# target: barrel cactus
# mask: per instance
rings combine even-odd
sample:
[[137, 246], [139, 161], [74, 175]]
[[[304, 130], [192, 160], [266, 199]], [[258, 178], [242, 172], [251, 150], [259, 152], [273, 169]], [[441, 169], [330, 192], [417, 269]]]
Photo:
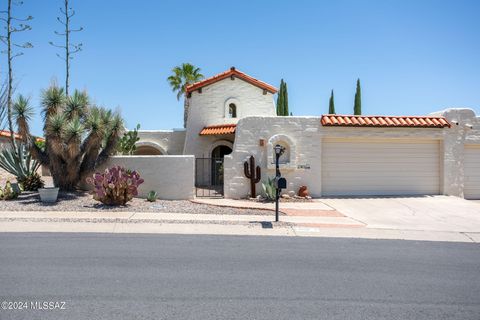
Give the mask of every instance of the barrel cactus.
[[104, 173], [95, 173], [93, 177], [87, 178], [87, 182], [95, 187], [92, 193], [94, 199], [108, 205], [126, 205], [127, 202], [131, 201], [133, 197], [138, 195], [138, 186], [145, 181], [140, 176], [138, 172], [128, 170], [120, 166], [115, 166], [105, 170]]

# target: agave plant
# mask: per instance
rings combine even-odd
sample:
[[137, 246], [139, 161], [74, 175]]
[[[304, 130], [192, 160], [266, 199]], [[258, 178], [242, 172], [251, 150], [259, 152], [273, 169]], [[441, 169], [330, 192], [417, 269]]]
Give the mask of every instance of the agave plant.
[[0, 167], [16, 177], [17, 180], [24, 190], [29, 191], [35, 191], [39, 188], [43, 187], [43, 182], [37, 172], [40, 166], [39, 162], [32, 158], [30, 152], [26, 149], [25, 145], [20, 143], [21, 144], [17, 144], [17, 149], [16, 151], [10, 148], [3, 149], [0, 153]]
[[88, 177], [86, 182], [94, 186], [93, 195], [94, 199], [108, 205], [124, 205], [131, 200], [133, 197], [138, 195], [138, 186], [144, 182], [144, 181], [136, 171], [131, 171], [119, 166], [115, 166], [105, 170], [104, 173], [95, 173], [92, 178]]
[[63, 89], [54, 85], [42, 92], [42, 101], [44, 126], [45, 146], [44, 150], [35, 144], [35, 140], [30, 131], [28, 123], [32, 116], [33, 110], [28, 103], [28, 100], [20, 96], [14, 106], [14, 114], [21, 137], [34, 158], [50, 169], [55, 186], [65, 191], [73, 191], [81, 181], [94, 172], [95, 168], [105, 162], [109, 156], [115, 153], [118, 140], [124, 129], [123, 121], [119, 113], [92, 105], [86, 92], [75, 91], [72, 96], [67, 97]]
[[276, 196], [276, 191], [275, 182], [274, 178], [267, 178], [267, 180], [266, 182], [262, 182], [262, 187], [264, 194], [267, 199], [267, 200], [271, 201], [275, 200]]

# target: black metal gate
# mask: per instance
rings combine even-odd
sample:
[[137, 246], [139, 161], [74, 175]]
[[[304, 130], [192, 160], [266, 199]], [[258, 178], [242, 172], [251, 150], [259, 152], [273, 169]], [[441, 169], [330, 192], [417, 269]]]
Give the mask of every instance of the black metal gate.
[[196, 158], [195, 173], [195, 179], [196, 197], [223, 197], [224, 189], [223, 191], [224, 183], [224, 165], [223, 167], [224, 159], [222, 158]]

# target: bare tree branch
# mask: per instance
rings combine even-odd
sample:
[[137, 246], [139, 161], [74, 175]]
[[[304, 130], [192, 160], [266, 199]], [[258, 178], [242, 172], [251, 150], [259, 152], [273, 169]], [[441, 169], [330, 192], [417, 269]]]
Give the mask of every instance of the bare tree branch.
[[56, 56], [61, 59], [65, 61], [66, 59], [66, 58], [57, 53]]
[[66, 25], [66, 22], [62, 21], [60, 17], [57, 17], [57, 19], [61, 24]]
[[[7, 14], [6, 18], [2, 17], [0, 20], [6, 22], [6, 35], [0, 37], [1, 42], [6, 43], [7, 49], [7, 58], [8, 68], [7, 97], [6, 101], [7, 107], [7, 116], [10, 133], [10, 141], [14, 150], [17, 150], [16, 142], [14, 136], [13, 112], [12, 114], [13, 103], [12, 99], [14, 90], [13, 85], [13, 60], [17, 57], [24, 55], [24, 52], [13, 52], [12, 47], [22, 48], [23, 49], [31, 48], [34, 46], [29, 42], [22, 44], [15, 43], [12, 37], [15, 33], [31, 30], [31, 26], [19, 22], [24, 22], [32, 20], [34, 18], [30, 15], [25, 18], [19, 18], [12, 15], [12, 0], [7, 0], [7, 11], [1, 13]], [[23, 1], [13, 1], [14, 6], [23, 4]], [[12, 22], [19, 24], [13, 26]]]
[[62, 45], [57, 45], [55, 44], [51, 41], [50, 40], [49, 44], [55, 47], [62, 48], [62, 49], [66, 49], [66, 47]]
[[33, 20], [33, 17], [31, 16], [26, 17], [28, 18], [23, 18], [23, 19], [21, 18], [11, 17], [11, 20], [19, 21], [24, 22], [28, 21]]
[[62, 57], [58, 54], [56, 55], [66, 62], [65, 92], [67, 97], [69, 94], [70, 64], [70, 62], [73, 58], [73, 54], [77, 53], [82, 50], [82, 44], [70, 44], [70, 34], [73, 32], [79, 32], [83, 30], [83, 26], [77, 29], [70, 29], [70, 20], [76, 13], [69, 5], [69, 0], [64, 0], [64, 7], [60, 7], [60, 12], [63, 16], [63, 20], [59, 16], [57, 19], [65, 28], [62, 32], [56, 31], [55, 32], [56, 35], [61, 36], [65, 38], [65, 45], [63, 46], [56, 45], [50, 42], [51, 45], [65, 50], [65, 55], [66, 56]]

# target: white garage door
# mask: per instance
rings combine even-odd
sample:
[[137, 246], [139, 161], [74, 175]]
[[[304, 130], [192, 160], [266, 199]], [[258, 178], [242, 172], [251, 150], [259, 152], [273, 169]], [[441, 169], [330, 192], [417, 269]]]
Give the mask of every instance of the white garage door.
[[466, 145], [465, 148], [465, 168], [464, 166], [465, 182], [464, 195], [466, 199], [480, 199], [480, 146], [476, 145]]
[[438, 141], [434, 140], [360, 139], [324, 139], [322, 150], [322, 195], [404, 195], [439, 194], [440, 168], [439, 158], [440, 145]]

